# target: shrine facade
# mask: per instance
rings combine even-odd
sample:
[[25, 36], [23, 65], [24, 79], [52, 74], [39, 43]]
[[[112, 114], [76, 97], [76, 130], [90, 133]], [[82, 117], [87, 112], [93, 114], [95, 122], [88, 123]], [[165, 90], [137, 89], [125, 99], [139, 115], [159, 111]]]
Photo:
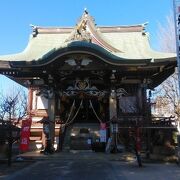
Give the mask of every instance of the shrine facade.
[[80, 19], [74, 27], [46, 27], [32, 26], [32, 33], [28, 44], [24, 51], [18, 54], [4, 55], [0, 56], [0, 73], [12, 79], [22, 85], [28, 88], [28, 113], [33, 119], [31, 131], [31, 140], [41, 144], [43, 140], [42, 124], [38, 123], [44, 116], [48, 116], [51, 121], [50, 130], [53, 141], [59, 138], [59, 128], [67, 127], [71, 127], [70, 135], [72, 136], [78, 132], [94, 134], [97, 139], [98, 135], [99, 127], [105, 123], [108, 130], [107, 137], [111, 135], [110, 124], [115, 121], [119, 126], [118, 131], [123, 127], [137, 126], [144, 127], [150, 125], [152, 121], [151, 116], [151, 108], [148, 101], [147, 90], [152, 90], [166, 79], [174, 72], [176, 65], [176, 55], [172, 53], [165, 53], [152, 50], [149, 43], [149, 36], [146, 30], [147, 24], [142, 24], [126, 26], [97, 26], [92, 16], [85, 10]]

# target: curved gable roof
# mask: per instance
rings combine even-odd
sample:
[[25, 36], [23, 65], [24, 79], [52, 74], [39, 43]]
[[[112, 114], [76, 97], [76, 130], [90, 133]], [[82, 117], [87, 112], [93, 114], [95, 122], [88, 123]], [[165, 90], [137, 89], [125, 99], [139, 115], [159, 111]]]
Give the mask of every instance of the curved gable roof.
[[[59, 51], [59, 49], [63, 49], [72, 45], [73, 43], [78, 41], [85, 42], [86, 46], [92, 47], [96, 48], [97, 51], [101, 49], [97, 46], [104, 48], [104, 55], [109, 54], [111, 61], [116, 60], [140, 60], [150, 59], [153, 61], [161, 61], [169, 59], [169, 60], [176, 61], [176, 55], [173, 53], [163, 53], [152, 50], [149, 44], [149, 39], [148, 34], [144, 32], [145, 24], [126, 26], [99, 27], [96, 26], [92, 17], [85, 11], [80, 20], [74, 28], [70, 27], [62, 28], [49, 28], [39, 27], [33, 26], [33, 32], [31, 36], [28, 44], [25, 50], [21, 53], [2, 56], [0, 56], [0, 61], [38, 61], [46, 57], [50, 54], [55, 51]], [[92, 45], [96, 43], [96, 46]]]

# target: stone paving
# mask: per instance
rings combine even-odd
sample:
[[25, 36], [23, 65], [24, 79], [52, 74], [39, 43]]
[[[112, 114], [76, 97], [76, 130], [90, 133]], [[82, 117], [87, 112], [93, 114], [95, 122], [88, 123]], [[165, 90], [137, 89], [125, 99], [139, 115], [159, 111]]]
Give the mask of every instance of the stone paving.
[[8, 167], [7, 162], [0, 162], [0, 179], [3, 179], [10, 175], [27, 167], [27, 168], [36, 162], [43, 161], [50, 161], [57, 160], [57, 159], [66, 161], [67, 160], [89, 160], [87, 159], [95, 160], [108, 159], [111, 161], [133, 161], [136, 159], [130, 154], [113, 154], [97, 153], [90, 151], [77, 151], [63, 152], [46, 155], [43, 154], [38, 151], [35, 151], [31, 152], [27, 152], [23, 154], [17, 156], [13, 158], [19, 161], [13, 161], [11, 167]]
[[[98, 153], [87, 151], [72, 151], [70, 152], [65, 152], [57, 153], [50, 155], [45, 155], [38, 152], [32, 152], [21, 154], [18, 158], [22, 158], [25, 160], [17, 163], [13, 163], [11, 168], [3, 172], [3, 168], [0, 166], [0, 179], [16, 179], [21, 180], [26, 179], [41, 179], [45, 180], [46, 179], [79, 180], [103, 179], [108, 180], [124, 179], [142, 180], [146, 179], [147, 180], [159, 179], [166, 180], [180, 180], [180, 167], [173, 163], [169, 164], [169, 163], [143, 163], [143, 167], [139, 168], [137, 164], [136, 159], [132, 154], [125, 153], [113, 154]], [[31, 160], [37, 160], [35, 162]]]
[[1, 162], [3, 161], [0, 161], [0, 179], [6, 179], [6, 177], [17, 172], [18, 171], [19, 171], [25, 168], [26, 167], [27, 167], [35, 163], [35, 161], [31, 161], [19, 162], [12, 162], [11, 168], [10, 166], [9, 168], [6, 161]]

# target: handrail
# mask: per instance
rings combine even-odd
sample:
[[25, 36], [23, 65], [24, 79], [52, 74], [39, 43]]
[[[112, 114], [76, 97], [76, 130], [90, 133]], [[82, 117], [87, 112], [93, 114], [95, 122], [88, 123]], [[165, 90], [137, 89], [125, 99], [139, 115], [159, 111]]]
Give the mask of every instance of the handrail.
[[175, 117], [172, 116], [168, 117], [150, 117], [150, 121], [148, 121], [149, 117], [145, 116], [128, 116], [130, 115], [126, 116], [127, 115], [123, 116], [119, 116], [117, 119], [117, 122], [120, 126], [125, 127], [125, 126], [129, 127], [131, 126], [148, 127], [175, 127], [177, 126], [176, 122]]

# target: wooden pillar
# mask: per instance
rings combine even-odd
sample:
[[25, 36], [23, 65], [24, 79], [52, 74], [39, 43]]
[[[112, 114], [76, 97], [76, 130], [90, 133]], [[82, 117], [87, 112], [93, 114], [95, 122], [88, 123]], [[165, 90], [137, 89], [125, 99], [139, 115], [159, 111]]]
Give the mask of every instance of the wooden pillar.
[[56, 97], [56, 103], [55, 101], [56, 105], [56, 115], [60, 116], [59, 117], [59, 124], [60, 122], [59, 127], [58, 139], [57, 150], [59, 152], [61, 152], [63, 148], [63, 133], [62, 120], [60, 115], [61, 107], [61, 97], [57, 96], [59, 97]]
[[112, 90], [110, 95], [109, 98], [109, 107], [110, 121], [113, 117], [117, 118], [117, 99], [115, 90]]
[[146, 157], [149, 158], [150, 158], [151, 141], [151, 129], [149, 128], [151, 126], [151, 114], [150, 105], [147, 98], [147, 84], [143, 84], [142, 86], [142, 90], [143, 104], [143, 109], [141, 109], [145, 112], [144, 114], [145, 120], [145, 124], [143, 124], [147, 127], [148, 127], [146, 130]]
[[141, 86], [138, 87], [137, 96], [138, 106], [140, 113], [141, 114], [142, 114], [143, 108], [143, 87]]
[[28, 102], [27, 113], [30, 114], [31, 114], [32, 109], [33, 97], [33, 91], [32, 87], [29, 87], [28, 90]]
[[50, 134], [51, 144], [54, 145], [55, 131], [55, 97], [53, 94], [53, 97], [49, 98], [48, 101], [48, 115], [51, 122], [50, 125]]
[[109, 97], [109, 106], [110, 120], [112, 121], [111, 124], [111, 130], [110, 134], [111, 132], [112, 142], [113, 147], [112, 151], [115, 153], [117, 153], [118, 149], [117, 148], [117, 137], [118, 131], [117, 116], [117, 99], [116, 92], [115, 90], [111, 90], [111, 93]]

